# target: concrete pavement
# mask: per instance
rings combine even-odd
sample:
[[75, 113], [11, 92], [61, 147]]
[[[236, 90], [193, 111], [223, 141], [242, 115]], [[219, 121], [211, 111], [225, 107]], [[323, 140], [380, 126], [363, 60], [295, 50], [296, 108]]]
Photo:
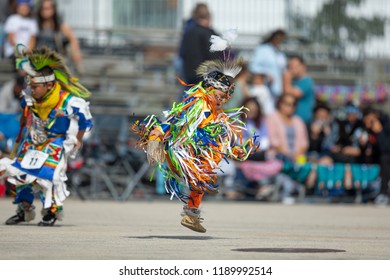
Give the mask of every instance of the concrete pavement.
[[365, 259], [372, 260], [379, 259], [390, 260], [390, 207], [380, 208], [370, 205], [355, 205], [303, 204], [289, 205], [249, 202], [205, 201], [203, 207], [204, 226], [209, 230], [204, 234], [193, 232], [180, 225], [181, 204], [177, 201], [171, 201], [167, 198], [150, 201], [128, 201], [124, 202], [106, 201], [81, 201], [75, 198], [69, 198], [65, 203], [65, 220], [50, 228], [38, 227], [40, 205], [37, 205], [37, 218], [33, 223], [15, 226], [4, 226], [4, 221], [14, 213], [15, 208], [10, 199], [0, 199], [0, 259], [6, 260], [29, 259], [103, 259], [108, 260], [121, 259], [138, 260], [215, 259], [219, 260], [228, 259], [296, 259], [300, 260], [315, 259]]

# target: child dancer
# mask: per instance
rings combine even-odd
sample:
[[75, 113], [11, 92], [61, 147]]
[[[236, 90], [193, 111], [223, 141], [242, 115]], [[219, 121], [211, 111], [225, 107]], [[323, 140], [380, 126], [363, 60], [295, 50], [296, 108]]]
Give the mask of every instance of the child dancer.
[[6, 220], [6, 225], [12, 225], [33, 220], [35, 216], [34, 195], [33, 190], [40, 191], [43, 206], [42, 213], [42, 221], [37, 225], [46, 226], [52, 226], [57, 219], [61, 220], [63, 202], [69, 194], [65, 183], [67, 179], [66, 175], [67, 159], [76, 154], [81, 145], [84, 133], [92, 127], [91, 117], [88, 104], [85, 100], [91, 94], [72, 77], [62, 58], [56, 53], [46, 48], [34, 49], [28, 52], [19, 44], [17, 48], [17, 68], [27, 73], [26, 79], [30, 87], [22, 93], [21, 103], [24, 113], [21, 122], [21, 128], [25, 127], [26, 135], [22, 141], [14, 159], [4, 158], [0, 161], [0, 172], [8, 176], [8, 181], [16, 186], [16, 196], [14, 202], [18, 207], [15, 215]]
[[[214, 193], [218, 191], [216, 171], [221, 160], [227, 157], [239, 160], [245, 160], [254, 148], [253, 140], [249, 139], [246, 143], [240, 143], [245, 126], [240, 117], [246, 108], [234, 109], [224, 112], [222, 106], [232, 97], [234, 90], [234, 79], [241, 69], [242, 64], [241, 60], [227, 60], [206, 61], [197, 69], [197, 73], [203, 78], [199, 84], [194, 85], [186, 92], [186, 96], [180, 104], [174, 104], [170, 111], [166, 113], [166, 120], [162, 122], [154, 115], [148, 116], [144, 121], [135, 123], [132, 130], [139, 135], [138, 146], [146, 151], [150, 164], [157, 162], [165, 177], [165, 189], [184, 203], [181, 224], [189, 229], [203, 233], [207, 230], [201, 225], [200, 204], [205, 193]], [[189, 193], [184, 190], [189, 189]]]

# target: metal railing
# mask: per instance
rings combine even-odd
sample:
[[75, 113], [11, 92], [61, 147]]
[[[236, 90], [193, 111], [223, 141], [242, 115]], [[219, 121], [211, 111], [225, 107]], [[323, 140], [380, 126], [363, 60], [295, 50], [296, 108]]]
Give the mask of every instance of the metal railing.
[[[359, 59], [370, 57], [390, 58], [390, 5], [390, 1], [380, 0], [361, 1], [360, 5], [354, 5], [346, 0], [315, 0], [311, 1], [299, 0], [203, 0], [209, 7], [212, 14], [212, 25], [218, 32], [237, 26], [240, 36], [237, 41], [242, 47], [253, 48], [263, 37], [276, 28], [284, 28], [291, 35], [313, 44], [327, 45], [334, 56], [338, 55], [346, 58]], [[189, 17], [198, 0], [86, 0], [82, 1], [70, 0], [59, 0], [59, 7], [65, 21], [74, 27], [79, 37], [113, 42], [126, 44], [129, 38], [139, 35], [143, 32], [145, 36], [153, 36], [148, 30], [159, 30], [160, 34], [172, 32], [178, 37], [182, 28], [183, 21]], [[328, 5], [333, 2], [346, 5]], [[133, 30], [140, 30], [137, 35]], [[109, 32], [99, 32], [103, 29]], [[336, 33], [332, 38], [331, 33]]]

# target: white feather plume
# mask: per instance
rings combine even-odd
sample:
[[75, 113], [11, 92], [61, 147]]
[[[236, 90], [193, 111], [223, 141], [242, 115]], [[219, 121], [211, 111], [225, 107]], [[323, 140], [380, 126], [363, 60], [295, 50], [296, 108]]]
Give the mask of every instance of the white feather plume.
[[222, 38], [226, 40], [227, 41], [230, 46], [232, 42], [236, 39], [238, 35], [238, 31], [237, 28], [232, 28], [227, 30], [222, 33]]
[[238, 35], [237, 28], [232, 28], [234, 29], [229, 29], [225, 31], [222, 33], [222, 37], [220, 37], [216, 35], [211, 35], [210, 40], [211, 44], [210, 49], [211, 52], [219, 51], [223, 51], [229, 47], [231, 46], [232, 42], [236, 39]]
[[210, 40], [211, 44], [210, 49], [211, 52], [220, 51], [221, 51], [225, 50], [228, 46], [228, 41], [227, 41], [216, 35], [211, 35]]

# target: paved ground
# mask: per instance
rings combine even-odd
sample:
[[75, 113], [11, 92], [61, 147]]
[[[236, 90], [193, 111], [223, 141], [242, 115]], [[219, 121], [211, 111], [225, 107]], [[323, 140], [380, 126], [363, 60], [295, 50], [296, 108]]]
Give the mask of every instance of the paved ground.
[[[36, 222], [25, 225], [12, 226], [0, 225], [0, 259], [93, 259], [137, 259], [141, 260], [156, 259], [174, 260], [179, 259], [355, 259], [390, 259], [390, 207], [378, 208], [371, 205], [323, 205], [304, 204], [290, 205], [244, 202], [206, 201], [203, 206], [204, 224], [208, 232], [200, 235], [179, 225], [181, 205], [179, 202], [166, 200], [117, 202], [111, 201], [81, 201], [71, 197], [65, 203], [66, 219], [57, 226], [50, 228], [37, 227]], [[5, 221], [15, 210], [9, 199], [0, 199], [0, 221]], [[239, 251], [247, 248], [255, 252]], [[329, 248], [331, 252], [317, 252]], [[193, 245], [197, 250], [192, 250]]]

